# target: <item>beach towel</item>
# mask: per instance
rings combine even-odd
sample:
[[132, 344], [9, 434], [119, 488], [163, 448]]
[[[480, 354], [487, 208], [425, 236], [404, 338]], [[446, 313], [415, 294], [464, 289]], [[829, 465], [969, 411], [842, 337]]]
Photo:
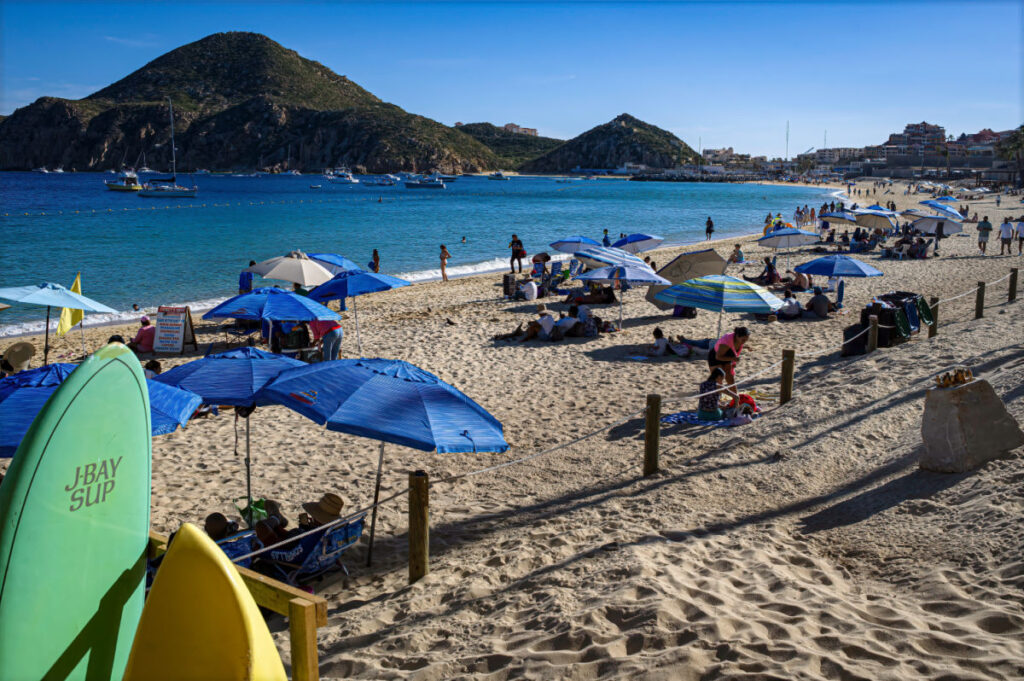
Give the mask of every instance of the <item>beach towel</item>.
[[[699, 417], [697, 411], [683, 411], [667, 415], [661, 417], [661, 422], [665, 424], [683, 424], [709, 426], [717, 428], [726, 427], [730, 427], [743, 424], [736, 422], [730, 418], [725, 418], [718, 420], [704, 420]], [[755, 419], [761, 415], [756, 413], [750, 416]]]

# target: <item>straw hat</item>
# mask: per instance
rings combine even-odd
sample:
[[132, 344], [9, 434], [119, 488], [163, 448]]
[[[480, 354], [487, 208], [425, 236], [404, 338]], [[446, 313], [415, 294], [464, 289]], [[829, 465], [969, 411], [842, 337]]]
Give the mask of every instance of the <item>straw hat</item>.
[[19, 342], [10, 346], [4, 354], [4, 359], [13, 367], [13, 373], [17, 373], [28, 368], [29, 362], [35, 353], [35, 349], [33, 345], [27, 342]]
[[322, 524], [326, 524], [338, 519], [341, 514], [344, 503], [340, 496], [332, 493], [325, 493], [317, 503], [307, 502], [302, 504], [304, 509], [313, 519]]

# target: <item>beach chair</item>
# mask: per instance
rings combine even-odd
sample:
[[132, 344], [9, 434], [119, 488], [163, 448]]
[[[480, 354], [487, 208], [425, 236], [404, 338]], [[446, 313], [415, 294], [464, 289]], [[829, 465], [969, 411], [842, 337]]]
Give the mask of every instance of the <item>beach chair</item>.
[[530, 276], [535, 279], [543, 278], [545, 265], [539, 262], [534, 264]]
[[350, 547], [359, 541], [365, 524], [365, 512], [342, 524], [329, 527], [292, 542], [284, 543], [281, 548], [269, 551], [259, 557], [260, 562], [273, 568], [289, 584], [298, 585], [300, 581], [307, 581], [323, 574], [338, 566], [348, 575], [348, 570], [340, 560], [343, 553]]
[[837, 287], [837, 294], [835, 304], [835, 308], [837, 312], [843, 309], [843, 303], [845, 292], [845, 283], [841, 278]]
[[569, 262], [569, 272], [570, 278], [577, 276], [580, 272], [582, 268], [582, 262], [574, 258]]
[[[230, 536], [216, 542], [232, 562], [241, 557], [263, 548], [263, 544], [258, 538], [254, 530], [246, 530]], [[235, 564], [247, 568], [252, 564], [253, 558], [247, 558]]]

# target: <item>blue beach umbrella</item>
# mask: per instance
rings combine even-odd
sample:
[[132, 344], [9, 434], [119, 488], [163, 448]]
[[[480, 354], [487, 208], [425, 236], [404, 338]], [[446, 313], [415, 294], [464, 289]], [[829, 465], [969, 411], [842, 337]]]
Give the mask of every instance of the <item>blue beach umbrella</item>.
[[958, 202], [958, 198], [951, 196], [947, 195], [933, 199], [936, 201], [943, 202], [954, 203]]
[[[341, 272], [332, 279], [310, 291], [309, 297], [316, 301], [325, 302], [335, 299], [341, 299], [393, 289], [410, 285], [410, 282], [388, 275], [358, 270]], [[359, 329], [357, 305], [353, 299], [353, 309], [355, 320], [358, 350], [362, 355], [361, 340]]]
[[818, 218], [829, 223], [831, 225], [856, 225], [856, 215], [848, 211], [836, 211], [834, 212], [828, 212], [820, 214]]
[[[308, 366], [301, 361], [250, 347], [245, 347], [204, 357], [174, 368], [157, 376], [152, 380], [166, 386], [172, 386], [190, 391], [200, 397], [203, 402], [213, 405], [227, 405], [244, 408], [268, 405], [273, 401], [259, 399], [258, 392], [285, 370]], [[251, 472], [251, 413], [246, 413], [246, 493], [248, 508], [252, 509]]]
[[263, 395], [332, 430], [381, 441], [375, 491], [368, 564], [371, 557], [385, 443], [389, 442], [421, 450], [442, 453], [503, 452], [509, 450], [501, 423], [487, 411], [459, 390], [430, 373], [404, 361], [384, 359], [354, 359], [320, 363], [285, 372], [261, 391]]
[[771, 248], [791, 248], [818, 242], [820, 238], [818, 234], [794, 228], [783, 228], [771, 232], [756, 241], [762, 245]]
[[941, 214], [951, 217], [959, 221], [963, 221], [965, 217], [955, 210], [941, 202], [934, 200], [925, 200], [918, 203], [929, 207], [937, 211]]
[[292, 292], [270, 287], [264, 287], [230, 298], [203, 315], [203, 319], [228, 318], [251, 320], [288, 321], [340, 320], [340, 315], [321, 304], [307, 297]]
[[631, 253], [636, 253], [656, 248], [660, 244], [664, 241], [663, 237], [654, 235], [639, 233], [633, 233], [613, 243], [612, 247], [621, 249]]
[[48, 364], [48, 354], [49, 346], [48, 341], [50, 312], [52, 307], [68, 308], [90, 312], [115, 313], [116, 310], [68, 289], [56, 283], [46, 282], [36, 285], [0, 288], [0, 299], [36, 306], [45, 306], [47, 309], [44, 342], [44, 364]]
[[578, 251], [593, 246], [600, 246], [599, 242], [593, 239], [583, 236], [575, 235], [560, 239], [548, 245], [553, 249], [565, 253], [574, 254]]
[[325, 253], [311, 253], [307, 256], [322, 266], [334, 275], [342, 273], [340, 272], [361, 270], [362, 268], [353, 261], [339, 254]]
[[817, 275], [831, 277], [871, 277], [884, 276], [881, 271], [857, 259], [844, 255], [830, 255], [821, 257], [795, 267], [796, 272], [812, 275]]
[[655, 298], [670, 304], [720, 312], [719, 319], [719, 337], [721, 330], [722, 313], [727, 312], [765, 314], [774, 312], [781, 308], [782, 301], [766, 289], [752, 282], [726, 275], [710, 275], [686, 281], [654, 294]]
[[[63, 363], [57, 363], [19, 373], [0, 380], [0, 457], [12, 457], [14, 453], [37, 415], [50, 397], [78, 365]], [[155, 436], [171, 433], [180, 426], [184, 427], [202, 401], [199, 396], [186, 390], [171, 387], [147, 379], [151, 410], [151, 434]]]
[[[590, 271], [576, 277], [577, 280], [606, 283], [623, 282], [633, 285], [671, 285], [670, 281], [658, 275], [648, 266], [639, 267], [634, 265], [624, 266], [609, 266]], [[624, 291], [620, 291], [619, 300], [619, 329], [623, 328], [622, 298], [624, 297]]]

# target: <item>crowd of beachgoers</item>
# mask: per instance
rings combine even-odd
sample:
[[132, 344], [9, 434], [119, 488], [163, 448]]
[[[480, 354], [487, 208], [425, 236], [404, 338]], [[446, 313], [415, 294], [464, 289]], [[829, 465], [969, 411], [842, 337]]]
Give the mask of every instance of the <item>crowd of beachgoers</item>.
[[[950, 205], [969, 214], [962, 231], [937, 238], [905, 228], [917, 216], [897, 217], [892, 230], [833, 224], [821, 216], [873, 205], [901, 214], [943, 194], [916, 183], [861, 180], [844, 187], [827, 206], [774, 206], [765, 198], [766, 219], [746, 237], [715, 240], [713, 215], [702, 243], [640, 252], [649, 265], [667, 264], [682, 253], [712, 248], [726, 261], [725, 274], [766, 286], [786, 304], [772, 315], [652, 307], [643, 287], [581, 286], [570, 277], [552, 278], [553, 263], [568, 272], [569, 257], [515, 269], [511, 283], [494, 273], [418, 284], [366, 296], [358, 305], [363, 355], [407, 360], [457, 387], [501, 421], [511, 450], [503, 454], [440, 454], [390, 447], [380, 496], [404, 490], [410, 470], [426, 469], [434, 480], [458, 478], [430, 488], [431, 574], [407, 587], [405, 497], [379, 507], [374, 567], [367, 568], [362, 543], [342, 557], [347, 569], [311, 586], [329, 600], [328, 624], [319, 633], [322, 678], [736, 678], [1019, 679], [1024, 657], [1024, 545], [1019, 532], [1021, 453], [970, 474], [940, 476], [917, 471], [922, 397], [933, 373], [960, 364], [989, 379], [1018, 421], [1024, 419], [1024, 311], [1006, 300], [1005, 276], [1024, 262], [1024, 207], [1017, 194], [988, 191]], [[272, 514], [305, 527], [371, 502], [378, 443], [323, 429], [284, 407], [269, 406], [252, 415], [253, 492], [276, 501]], [[154, 530], [170, 533], [187, 520], [222, 535], [242, 522], [232, 500], [245, 495], [236, 419], [224, 409], [192, 420], [186, 428], [153, 440], [152, 511]], [[842, 357], [843, 332], [877, 296], [895, 291], [942, 298], [939, 333], [866, 355]], [[71, 361], [117, 336], [138, 346], [148, 340], [136, 323], [77, 330], [51, 347], [51, 360]], [[667, 421], [661, 432], [662, 472], [642, 478], [643, 408], [648, 394], [662, 395], [664, 415], [696, 412], [699, 419]], [[227, 346], [224, 324], [196, 316], [197, 351], [154, 357], [142, 346], [140, 358], [155, 375]], [[882, 277], [845, 278], [840, 309], [837, 282], [796, 272], [798, 264], [841, 252], [880, 270]], [[820, 242], [787, 251], [767, 248], [756, 240], [786, 223], [817, 234]], [[778, 363], [785, 348], [797, 352], [794, 401], [778, 406]], [[458, 475], [546, 450], [607, 427], [596, 435], [517, 465], [468, 478]], [[352, 310], [345, 310], [337, 356], [357, 357]], [[973, 289], [981, 282], [1004, 282], [989, 287], [985, 317], [975, 321]], [[275, 618], [271, 628], [287, 662], [287, 625]], [[7, 339], [34, 345], [33, 367], [41, 362], [43, 335]]]

